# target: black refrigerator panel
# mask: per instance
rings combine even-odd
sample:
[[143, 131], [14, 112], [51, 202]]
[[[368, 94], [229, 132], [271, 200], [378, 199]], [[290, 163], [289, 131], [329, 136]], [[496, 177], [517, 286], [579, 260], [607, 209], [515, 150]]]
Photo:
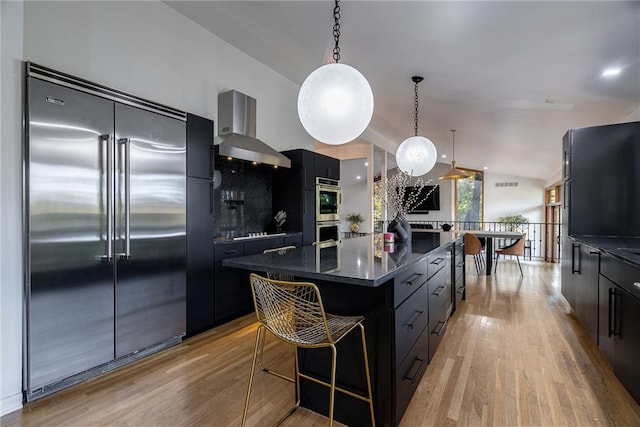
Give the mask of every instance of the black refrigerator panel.
[[214, 123], [212, 120], [192, 114], [187, 114], [186, 135], [187, 133], [187, 176], [203, 178], [208, 179], [213, 177], [213, 161]]
[[31, 77], [28, 82], [28, 137], [26, 156], [27, 183], [25, 188], [28, 262], [27, 281], [27, 324], [25, 366], [25, 384], [27, 395], [44, 386], [61, 380], [112, 360], [114, 356], [113, 338], [114, 334], [114, 256], [109, 233], [111, 223], [107, 217], [112, 205], [107, 196], [114, 189], [109, 182], [112, 175], [108, 160], [113, 150], [113, 102]]
[[184, 334], [186, 329], [186, 133], [183, 121], [122, 104], [115, 104], [116, 163], [115, 246], [116, 264], [116, 332], [115, 339], [116, 357], [127, 355], [135, 351]]
[[619, 124], [571, 130], [570, 169], [571, 182], [569, 231], [571, 235], [640, 236], [640, 191], [640, 122]]
[[199, 178], [187, 177], [187, 334], [190, 336], [203, 331], [211, 327], [215, 321], [214, 304], [214, 247], [213, 243], [214, 229], [213, 184], [211, 180]]

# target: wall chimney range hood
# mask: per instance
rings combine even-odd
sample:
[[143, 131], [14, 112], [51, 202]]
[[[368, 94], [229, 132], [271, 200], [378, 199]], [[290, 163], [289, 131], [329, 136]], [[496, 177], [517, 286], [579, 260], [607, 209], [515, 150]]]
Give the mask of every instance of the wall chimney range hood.
[[215, 142], [217, 146], [219, 155], [254, 162], [268, 164], [273, 166], [291, 168], [291, 160], [278, 152], [256, 137], [256, 99], [234, 90], [218, 94], [218, 135]]

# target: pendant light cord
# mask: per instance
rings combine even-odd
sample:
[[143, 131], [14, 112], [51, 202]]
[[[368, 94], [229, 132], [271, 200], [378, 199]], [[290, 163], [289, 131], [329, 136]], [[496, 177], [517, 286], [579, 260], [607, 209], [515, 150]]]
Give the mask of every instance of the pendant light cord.
[[414, 100], [414, 136], [418, 136], [418, 107], [419, 109], [418, 100], [418, 81], [415, 82], [415, 86], [414, 93], [415, 91]]
[[340, 17], [340, 11], [339, 0], [335, 0], [335, 4], [333, 12], [334, 20], [333, 34], [335, 42], [335, 45], [333, 51], [333, 58], [336, 64], [339, 62], [340, 56], [339, 37], [340, 39], [340, 25], [339, 21]]
[[452, 142], [453, 146], [452, 153], [452, 161], [456, 162], [455, 161], [455, 134], [456, 130], [454, 129], [451, 130], [452, 134]]

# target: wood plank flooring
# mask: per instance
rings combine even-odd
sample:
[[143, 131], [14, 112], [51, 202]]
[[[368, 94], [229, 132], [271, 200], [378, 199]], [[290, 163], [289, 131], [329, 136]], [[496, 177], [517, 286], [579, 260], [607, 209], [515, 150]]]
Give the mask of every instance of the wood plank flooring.
[[[477, 276], [472, 263], [467, 263], [467, 300], [450, 320], [447, 332], [404, 416], [401, 426], [539, 426], [587, 425], [640, 426], [640, 409], [613, 375], [610, 366], [570, 312], [559, 292], [559, 265], [523, 262], [524, 276], [522, 280], [515, 262], [505, 261], [500, 263], [497, 276]], [[23, 409], [0, 418], [1, 426], [236, 426], [240, 424], [256, 328], [253, 316], [248, 316], [185, 341], [177, 347], [26, 405]], [[250, 409], [249, 425], [271, 425], [293, 404], [293, 386], [268, 374], [257, 373]], [[291, 374], [292, 349], [271, 339], [265, 349], [265, 365]], [[302, 408], [285, 422], [285, 426], [324, 426], [327, 419]]]

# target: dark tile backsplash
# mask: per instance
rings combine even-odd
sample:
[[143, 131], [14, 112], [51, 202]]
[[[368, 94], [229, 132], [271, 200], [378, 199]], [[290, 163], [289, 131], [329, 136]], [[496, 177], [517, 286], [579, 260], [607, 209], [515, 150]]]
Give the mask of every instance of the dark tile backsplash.
[[214, 192], [214, 207], [215, 211], [214, 226], [216, 236], [229, 237], [235, 237], [244, 236], [252, 232], [260, 232], [265, 231], [267, 225], [272, 221], [272, 170], [265, 166], [255, 166], [249, 163], [234, 161], [229, 162], [224, 159], [216, 159], [216, 169], [221, 172], [221, 184]]

